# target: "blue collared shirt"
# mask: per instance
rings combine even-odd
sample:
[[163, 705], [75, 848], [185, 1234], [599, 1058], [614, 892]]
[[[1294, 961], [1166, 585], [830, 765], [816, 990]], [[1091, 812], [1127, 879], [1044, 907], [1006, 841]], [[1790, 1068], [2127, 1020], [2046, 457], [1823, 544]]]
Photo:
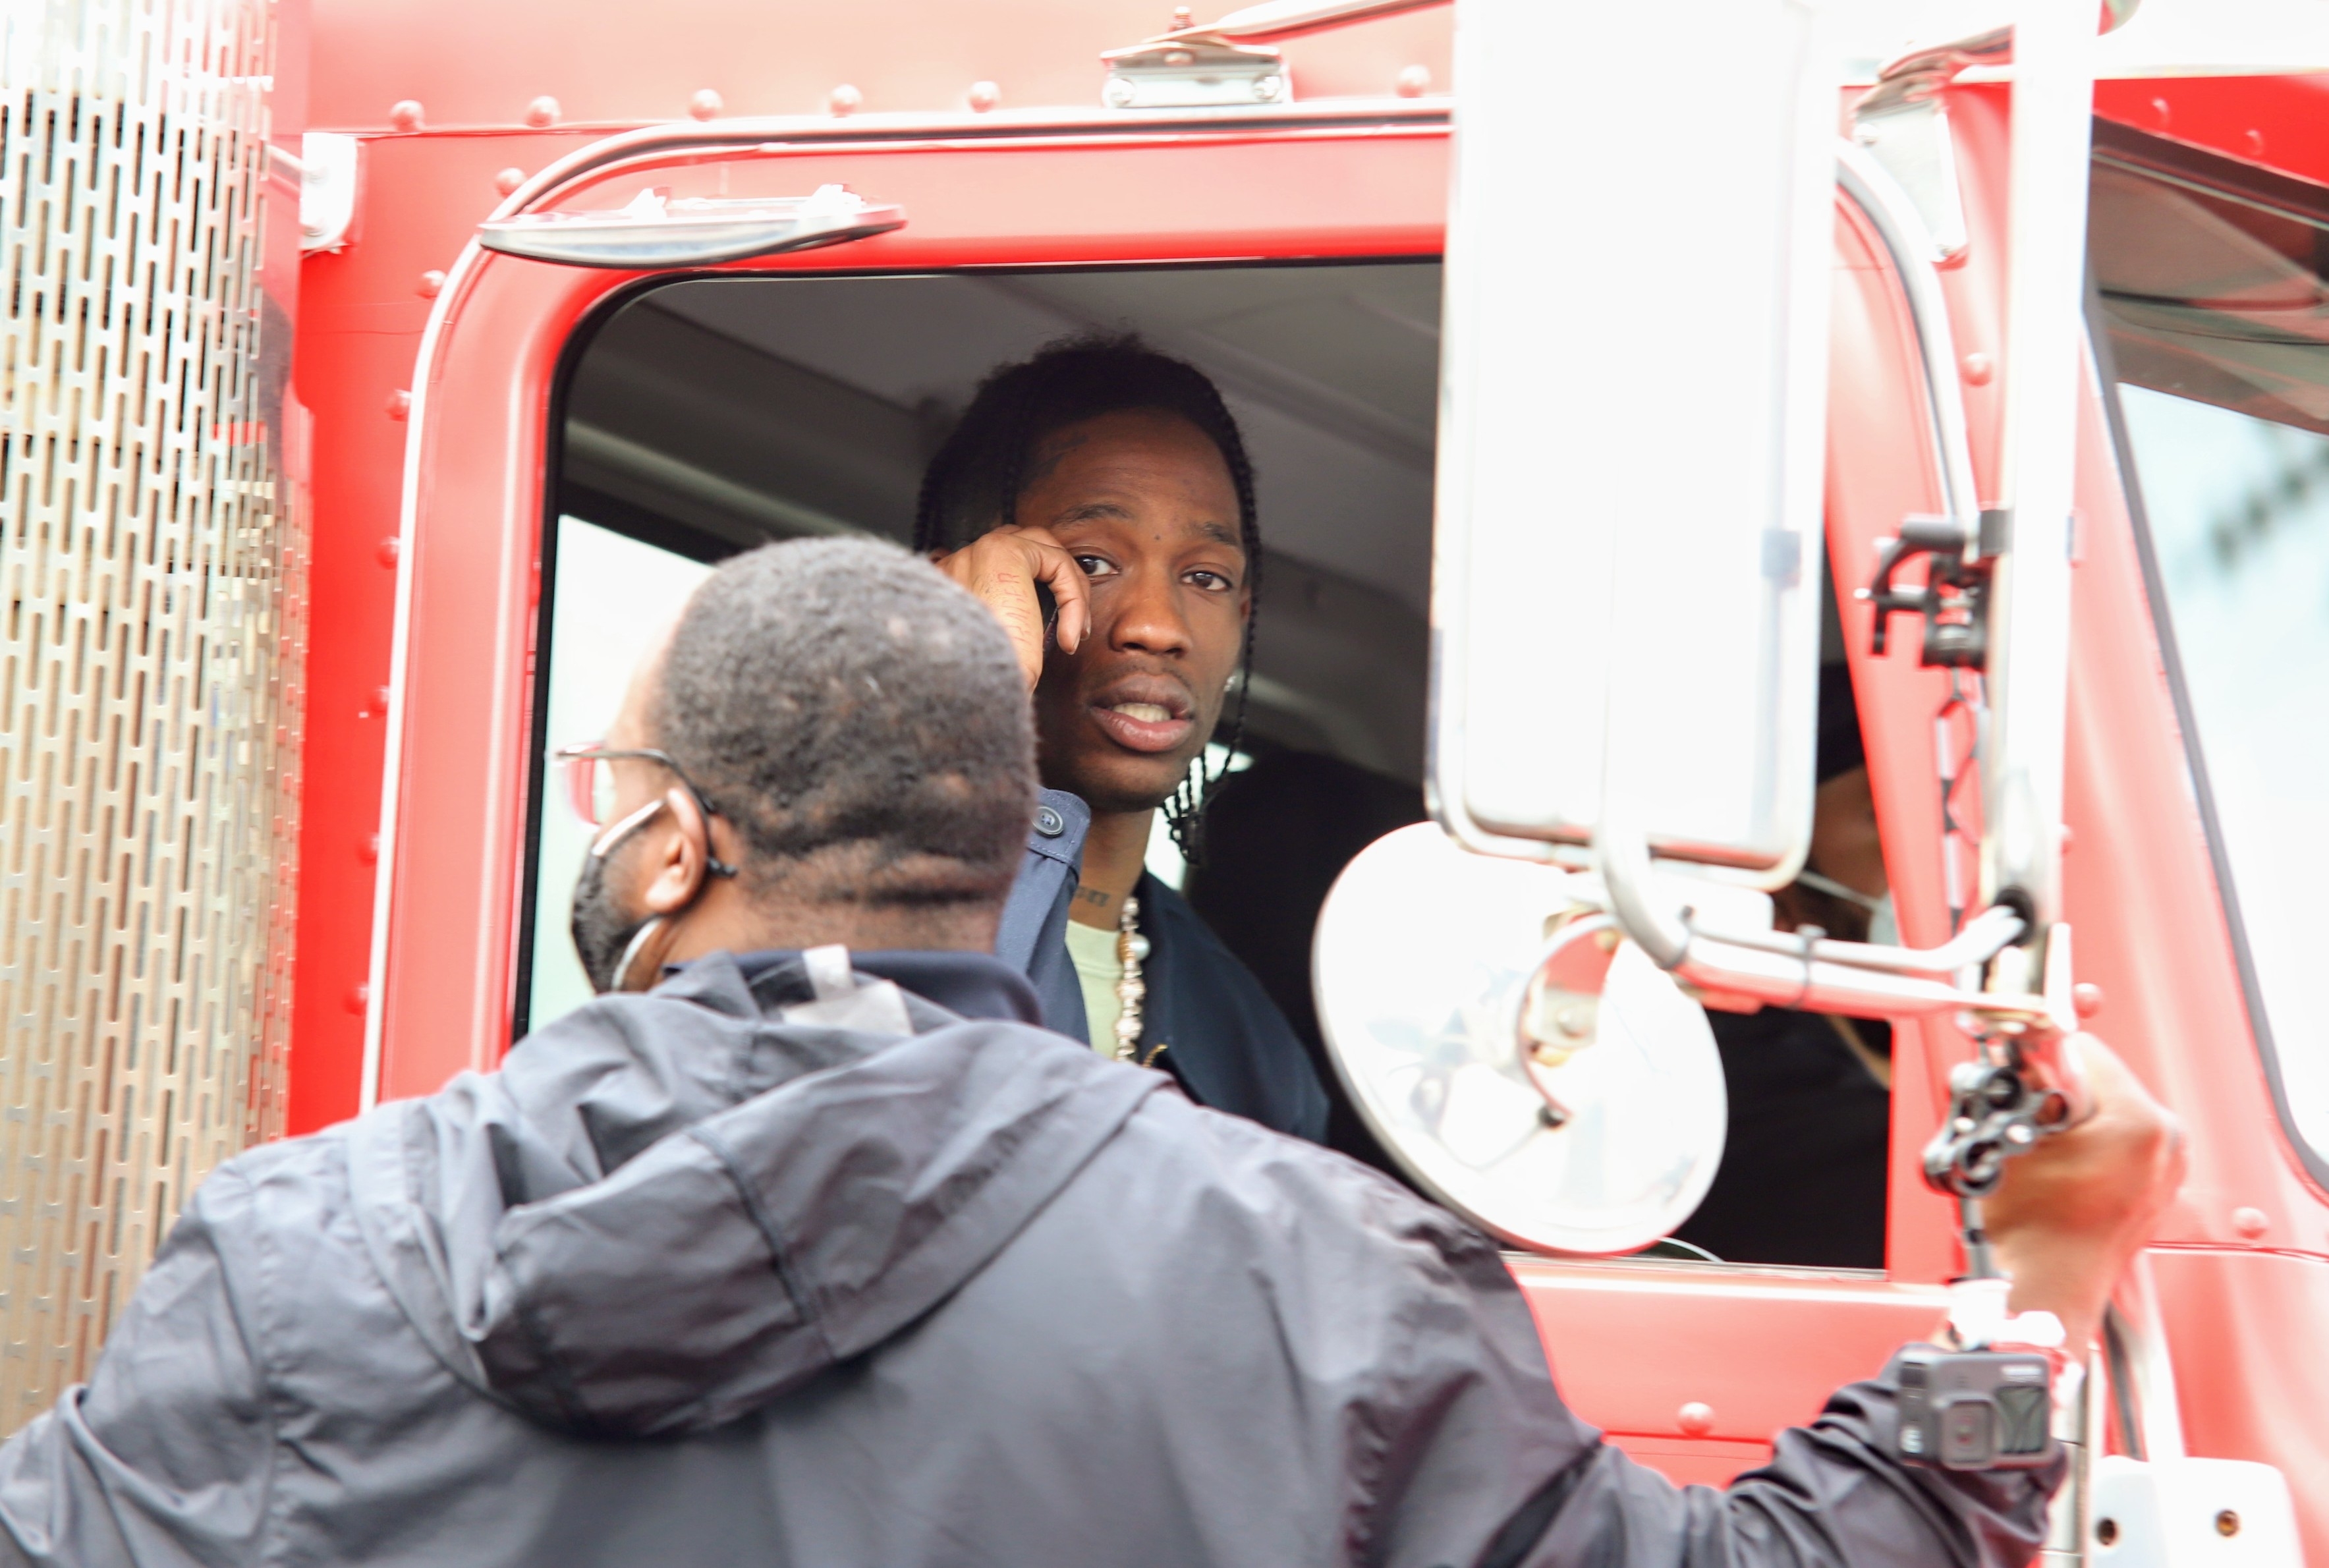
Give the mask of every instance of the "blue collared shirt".
[[[1143, 968], [1147, 988], [1140, 1057], [1170, 1072], [1196, 1101], [1315, 1142], [1325, 1139], [1328, 1099], [1303, 1044], [1259, 983], [1175, 892], [1145, 873], [1136, 889], [1142, 931], [1152, 946]], [[1023, 864], [998, 926], [995, 955], [1027, 977], [1039, 1000], [1046, 1027], [1080, 1040], [1089, 1039], [1089, 1024], [1065, 935], [1090, 814], [1082, 799], [1062, 791], [1042, 790]]]

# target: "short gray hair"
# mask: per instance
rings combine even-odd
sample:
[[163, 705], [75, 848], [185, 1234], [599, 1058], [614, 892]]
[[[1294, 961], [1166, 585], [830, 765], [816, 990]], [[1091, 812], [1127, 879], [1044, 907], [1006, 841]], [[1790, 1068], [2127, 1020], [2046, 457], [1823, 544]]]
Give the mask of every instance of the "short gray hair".
[[818, 901], [889, 904], [1001, 902], [1014, 879], [1035, 804], [1034, 736], [1023, 675], [1002, 627], [976, 599], [897, 546], [867, 539], [818, 539], [768, 544], [724, 562], [690, 599], [666, 650], [649, 716], [657, 741], [742, 834], [745, 887], [757, 894], [776, 887]]

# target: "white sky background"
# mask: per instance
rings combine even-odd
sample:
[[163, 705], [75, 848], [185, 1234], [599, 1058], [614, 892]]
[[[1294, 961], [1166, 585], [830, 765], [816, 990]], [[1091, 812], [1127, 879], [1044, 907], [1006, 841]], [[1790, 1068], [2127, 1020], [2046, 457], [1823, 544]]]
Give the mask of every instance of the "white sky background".
[[[2301, 1129], [2316, 1148], [2329, 1150], [2329, 1013], [2321, 1006], [2314, 977], [2329, 940], [2329, 439], [2143, 389], [2121, 391], [2141, 486], [2242, 915], [2284, 1077]], [[2260, 531], [2242, 527], [2250, 496], [2283, 488], [2289, 496]], [[2249, 542], [2225, 558], [2212, 540], [2225, 522]]]
[[[2134, 18], [2099, 44], [2098, 69], [2109, 75], [2173, 73], [2180, 68], [2250, 65], [2288, 70], [2329, 69], [2329, 0], [2145, 0]], [[1877, 62], [1916, 46], [1964, 37], [2010, 20], [2015, 6], [1997, 0], [1830, 0], [1847, 58]]]
[[[556, 558], [546, 749], [603, 738], [619, 705], [632, 670], [661, 629], [674, 619], [709, 567], [570, 516], [561, 519]], [[561, 779], [546, 773], [537, 874], [529, 1026], [537, 1028], [590, 998], [592, 992], [574, 951], [569, 928], [573, 889], [592, 835], [569, 806]]]

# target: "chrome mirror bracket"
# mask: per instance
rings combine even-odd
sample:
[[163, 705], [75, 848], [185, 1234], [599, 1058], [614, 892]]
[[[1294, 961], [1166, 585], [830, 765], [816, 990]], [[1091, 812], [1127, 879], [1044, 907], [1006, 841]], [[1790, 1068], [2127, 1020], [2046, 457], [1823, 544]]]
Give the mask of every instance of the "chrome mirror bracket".
[[303, 134], [300, 152], [296, 159], [278, 146], [272, 149], [277, 159], [293, 167], [299, 180], [300, 250], [303, 255], [338, 251], [347, 244], [355, 216], [361, 165], [361, 141], [356, 137], [338, 133], [309, 132]]
[[1923, 96], [1896, 98], [1881, 108], [1869, 106], [1884, 89], [1881, 85], [1854, 109], [1851, 139], [1898, 185], [1923, 221], [1928, 260], [1939, 267], [1962, 260], [1968, 244], [1968, 229], [1947, 105], [1937, 90]]
[[[1880, 69], [1875, 85], [1853, 105], [1852, 137], [1895, 180], [1923, 218], [1933, 263], [1945, 266], [1962, 259], [1969, 238], [1944, 93], [1964, 70], [2010, 65], [2014, 58], [2014, 29], [2009, 24], [1937, 45], [1918, 48], [1896, 57]], [[2141, 0], [2104, 0], [2099, 31], [2107, 33], [2125, 25], [2137, 12]]]

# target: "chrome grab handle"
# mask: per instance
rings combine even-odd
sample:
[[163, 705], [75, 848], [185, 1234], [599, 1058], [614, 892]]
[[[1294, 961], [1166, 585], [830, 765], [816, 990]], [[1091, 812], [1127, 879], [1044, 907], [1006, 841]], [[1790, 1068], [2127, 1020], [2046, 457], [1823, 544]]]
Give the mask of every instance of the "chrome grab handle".
[[671, 198], [664, 188], [645, 189], [622, 210], [576, 213], [525, 213], [481, 223], [477, 240], [485, 249], [523, 258], [569, 265], [617, 269], [696, 266], [844, 243], [899, 229], [908, 221], [902, 207], [893, 203], [869, 203], [838, 184], [827, 184], [805, 198]]
[[1919, 346], [1928, 420], [1945, 515], [1959, 523], [1968, 538], [1978, 537], [1979, 509], [1953, 332], [1924, 219], [1897, 181], [1863, 148], [1843, 139], [1837, 146], [1839, 187], [1869, 220], [1902, 286]]

